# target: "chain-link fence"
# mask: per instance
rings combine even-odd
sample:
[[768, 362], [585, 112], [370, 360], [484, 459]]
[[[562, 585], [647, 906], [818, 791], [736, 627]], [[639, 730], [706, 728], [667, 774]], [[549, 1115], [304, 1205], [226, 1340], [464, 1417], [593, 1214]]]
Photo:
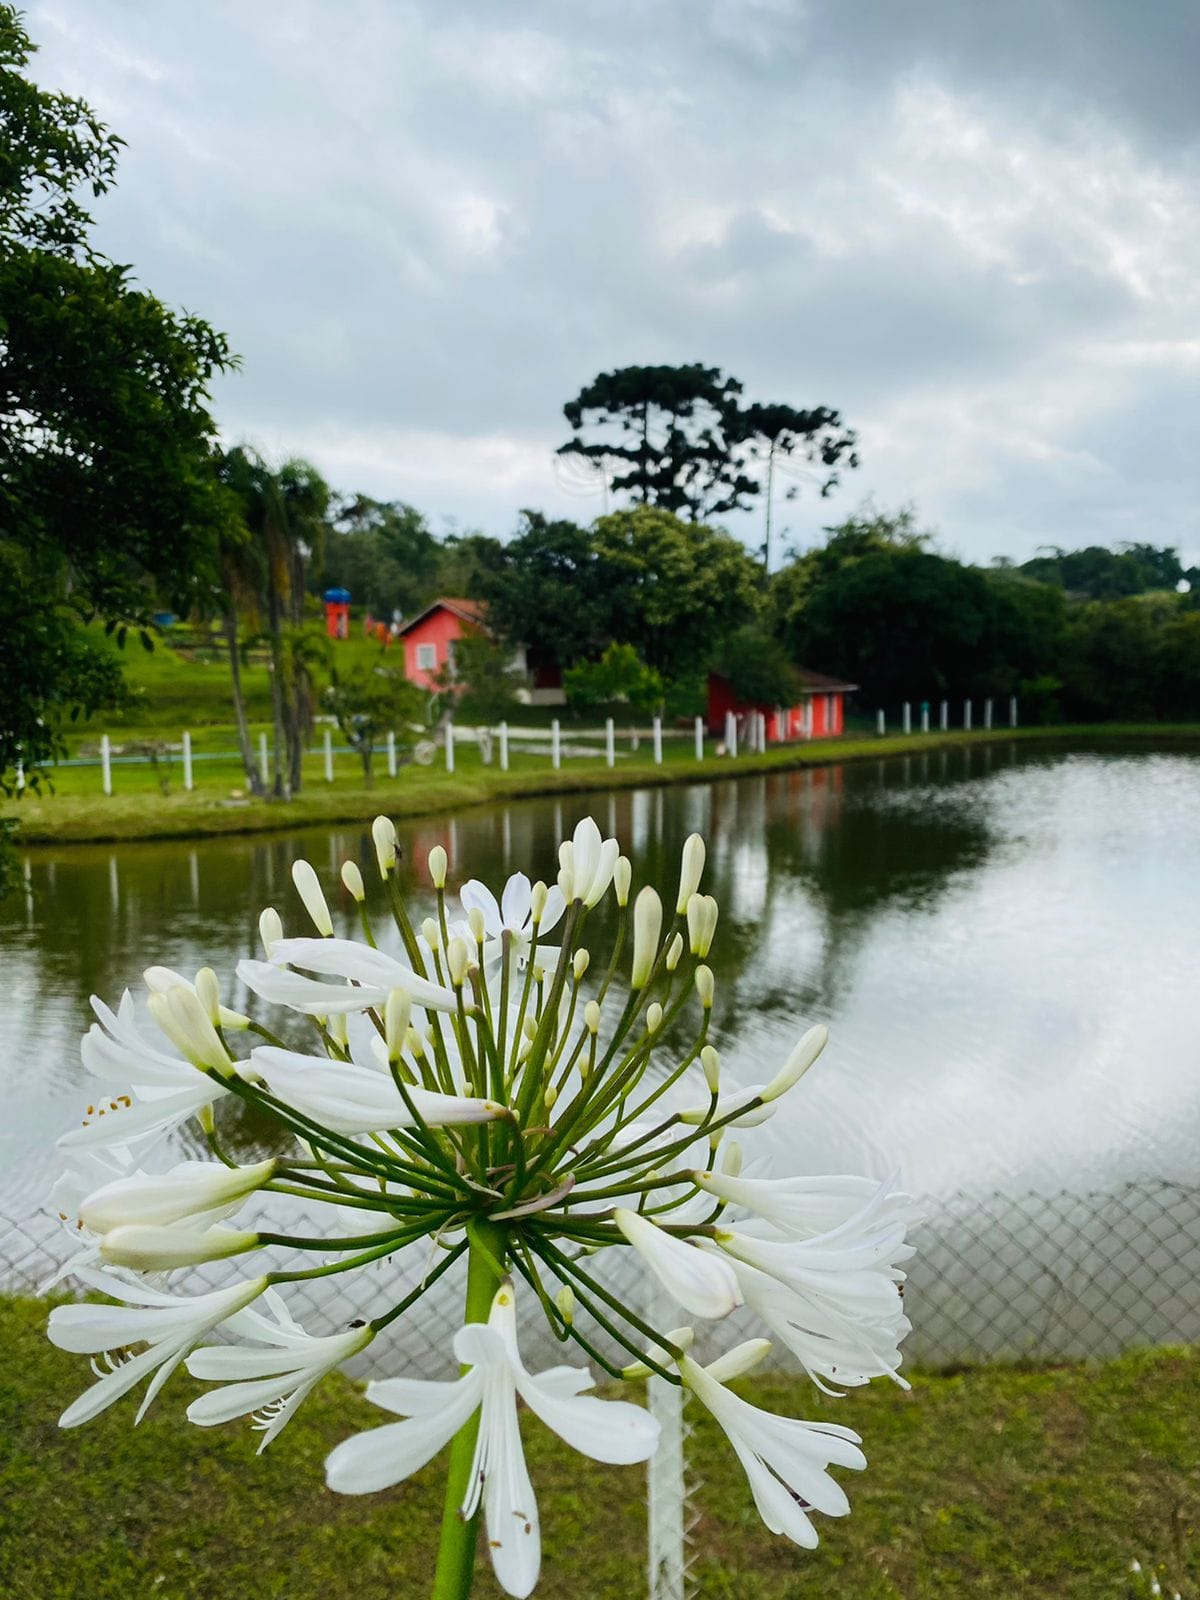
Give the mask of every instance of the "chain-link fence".
[[[1200, 1341], [1200, 1186], [1147, 1177], [1105, 1191], [981, 1195], [964, 1192], [928, 1199], [912, 1236], [917, 1253], [909, 1265], [906, 1299], [914, 1330], [904, 1345], [907, 1362], [929, 1368], [1016, 1358], [1055, 1360], [1111, 1356], [1130, 1346]], [[389, 1261], [348, 1276], [291, 1284], [286, 1292], [293, 1315], [317, 1332], [380, 1313], [417, 1285], [438, 1257], [426, 1247], [410, 1247]], [[372, 1372], [418, 1368], [428, 1377], [443, 1376], [454, 1366], [447, 1331], [457, 1325], [462, 1294], [461, 1273], [449, 1271], [368, 1352]], [[38, 1294], [81, 1245], [52, 1216], [40, 1210], [22, 1219], [0, 1217], [0, 1290]], [[633, 1305], [644, 1305], [648, 1288], [633, 1252], [616, 1252], [609, 1283]], [[527, 1359], [562, 1360], [561, 1349], [535, 1313], [528, 1328]], [[269, 1216], [272, 1226], [302, 1233], [328, 1228], [328, 1219], [295, 1211]], [[240, 1271], [237, 1259], [195, 1270], [207, 1285], [227, 1281]], [[759, 1331], [747, 1314], [740, 1314], [738, 1333]], [[278, 1264], [314, 1265], [311, 1252], [301, 1261], [278, 1256]], [[74, 1280], [67, 1278], [61, 1292], [73, 1292]], [[733, 1337], [722, 1325], [721, 1344]]]

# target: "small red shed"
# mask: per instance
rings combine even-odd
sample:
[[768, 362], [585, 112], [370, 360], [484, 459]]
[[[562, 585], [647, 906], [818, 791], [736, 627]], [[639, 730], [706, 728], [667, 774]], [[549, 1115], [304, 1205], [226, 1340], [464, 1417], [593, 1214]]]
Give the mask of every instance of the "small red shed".
[[721, 738], [724, 734], [727, 713], [732, 713], [737, 718], [740, 729], [751, 712], [761, 713], [765, 719], [767, 740], [771, 742], [836, 736], [844, 731], [844, 696], [856, 689], [856, 685], [806, 669], [796, 669], [802, 692], [798, 703], [790, 707], [748, 704], [737, 699], [728, 680], [716, 674], [710, 674], [708, 681], [707, 722], [710, 734]]
[[481, 602], [466, 598], [440, 597], [415, 617], [398, 629], [397, 638], [403, 641], [406, 677], [420, 688], [433, 689], [435, 675], [453, 660], [454, 643], [465, 634], [487, 633], [485, 609]]

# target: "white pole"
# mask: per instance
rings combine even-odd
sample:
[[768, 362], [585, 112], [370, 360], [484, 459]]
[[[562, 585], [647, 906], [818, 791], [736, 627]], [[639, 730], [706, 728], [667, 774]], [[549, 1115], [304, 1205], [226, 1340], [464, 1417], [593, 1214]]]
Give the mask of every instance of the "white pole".
[[386, 739], [387, 765], [388, 775], [393, 778], [397, 776], [397, 760], [396, 743], [394, 730], [389, 730]]
[[777, 706], [775, 710], [776, 724], [775, 722], [776, 734], [775, 732], [776, 741], [783, 741], [786, 737], [784, 708]]
[[185, 791], [192, 791], [194, 786], [193, 779], [192, 748], [190, 731], [183, 731], [182, 738], [183, 784]]
[[909, 702], [904, 702], [902, 708], [902, 732], [907, 735], [912, 732], [911, 713], [911, 706]]
[[972, 727], [972, 703], [970, 699], [964, 700], [963, 727], [965, 731], [970, 731]]
[[940, 708], [939, 725], [942, 732], [947, 731], [949, 727], [949, 702], [944, 699], [940, 703]]
[[[647, 1406], [659, 1425], [658, 1445], [647, 1466], [648, 1600], [685, 1600], [687, 1567], [686, 1527], [688, 1522], [686, 1432], [684, 1422], [682, 1388], [656, 1376], [647, 1380]], [[675, 1313], [661, 1290], [651, 1294], [647, 1313], [654, 1326]]]
[[558, 719], [553, 719], [551, 723], [551, 743], [552, 767], [557, 770], [560, 766], [561, 762], [560, 724]]
[[884, 711], [882, 709], [877, 711], [876, 728], [877, 726], [877, 735], [882, 736], [886, 735], [886, 720]]
[[662, 764], [662, 731], [661, 718], [656, 715], [653, 719], [653, 757], [655, 764]]
[[921, 732], [927, 734], [930, 730], [929, 708], [927, 703], [923, 701], [921, 711]]
[[984, 703], [984, 725], [985, 729], [990, 730], [993, 725], [993, 700], [989, 696]]
[[1016, 728], [1018, 725], [1018, 705], [1017, 698], [1015, 695], [1010, 697], [1009, 704], [1009, 724], [1010, 728]]
[[325, 727], [323, 737], [324, 774], [326, 782], [333, 783], [333, 772], [332, 734], [330, 729]]
[[694, 720], [694, 736], [695, 758], [698, 762], [704, 759], [704, 724], [702, 716], [697, 716]]
[[611, 769], [615, 764], [615, 733], [613, 717], [608, 717], [605, 724], [606, 750], [606, 765]]
[[502, 721], [499, 726], [499, 759], [501, 771], [507, 771], [509, 767], [509, 733], [507, 721]]
[[728, 744], [729, 754], [735, 758], [738, 753], [738, 733], [736, 716], [730, 711], [728, 727], [729, 733]]
[[107, 733], [101, 735], [100, 747], [102, 771], [102, 787], [105, 795], [112, 796], [111, 749], [110, 739]]
[[445, 729], [445, 747], [446, 769], [448, 773], [453, 773], [455, 769], [455, 747], [454, 726], [452, 722], [447, 722]]
[[259, 739], [259, 764], [261, 780], [265, 788], [270, 786], [270, 775], [268, 759], [268, 749], [267, 736], [265, 732], [260, 732]]

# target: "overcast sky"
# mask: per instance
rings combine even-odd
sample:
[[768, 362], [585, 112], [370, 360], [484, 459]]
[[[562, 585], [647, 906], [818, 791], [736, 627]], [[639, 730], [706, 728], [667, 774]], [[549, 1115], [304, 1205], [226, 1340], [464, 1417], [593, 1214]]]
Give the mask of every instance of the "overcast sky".
[[228, 333], [244, 365], [214, 396], [224, 437], [312, 458], [338, 488], [411, 501], [431, 516], [507, 536], [523, 504], [591, 517], [601, 502], [558, 481], [551, 455], [568, 434], [560, 408], [596, 371], [630, 363], [705, 361], [741, 378], [751, 398], [836, 406], [860, 433], [862, 466], [828, 502], [805, 489], [778, 519], [802, 548], [870, 496], [882, 509], [912, 503], [946, 548], [971, 559], [1029, 555], [1040, 545], [1147, 539], [1200, 558], [1197, 442], [1200, 413], [1200, 6], [1190, 0], [617, 0], [338, 0], [34, 0], [27, 9], [40, 81], [84, 95], [127, 142], [117, 191], [100, 205], [101, 243], [165, 300], [202, 314]]

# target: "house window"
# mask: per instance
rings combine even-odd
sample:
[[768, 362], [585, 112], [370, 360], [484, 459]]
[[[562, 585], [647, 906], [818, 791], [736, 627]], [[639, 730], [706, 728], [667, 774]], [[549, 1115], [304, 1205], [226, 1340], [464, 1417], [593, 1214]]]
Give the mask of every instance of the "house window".
[[437, 656], [436, 645], [432, 643], [416, 645], [416, 661], [417, 669], [423, 671], [434, 671], [437, 666]]

